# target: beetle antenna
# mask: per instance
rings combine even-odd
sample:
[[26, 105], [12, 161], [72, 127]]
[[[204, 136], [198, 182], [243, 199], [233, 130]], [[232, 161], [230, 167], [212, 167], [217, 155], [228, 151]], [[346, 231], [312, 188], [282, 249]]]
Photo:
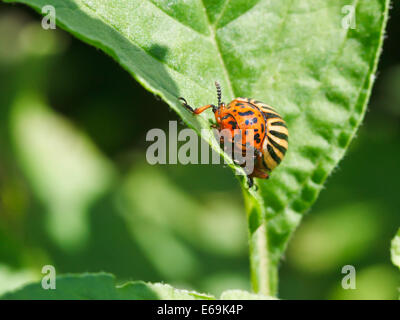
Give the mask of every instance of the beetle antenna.
[[222, 103], [221, 100], [222, 95], [221, 90], [220, 84], [216, 81], [215, 80], [215, 85], [217, 90], [218, 106], [219, 107], [220, 107]]

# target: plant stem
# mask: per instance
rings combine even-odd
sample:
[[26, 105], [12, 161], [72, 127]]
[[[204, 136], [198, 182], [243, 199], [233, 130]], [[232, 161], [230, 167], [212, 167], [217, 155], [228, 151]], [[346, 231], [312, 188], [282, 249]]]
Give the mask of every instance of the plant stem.
[[249, 236], [250, 269], [252, 289], [256, 293], [268, 296], [272, 296], [276, 295], [277, 289], [277, 273], [276, 266], [270, 258], [269, 245], [268, 247], [267, 220], [265, 220], [260, 202], [256, 200], [254, 196], [245, 191], [244, 194], [248, 222]]
[[265, 295], [271, 295], [269, 284], [268, 253], [266, 227], [265, 223], [262, 223], [258, 229], [254, 232], [252, 236], [255, 239], [251, 241], [254, 246], [252, 252], [253, 252], [252, 257], [253, 258], [251, 262], [254, 265], [252, 269], [254, 269], [253, 276], [254, 277], [253, 284], [253, 289], [258, 293]]

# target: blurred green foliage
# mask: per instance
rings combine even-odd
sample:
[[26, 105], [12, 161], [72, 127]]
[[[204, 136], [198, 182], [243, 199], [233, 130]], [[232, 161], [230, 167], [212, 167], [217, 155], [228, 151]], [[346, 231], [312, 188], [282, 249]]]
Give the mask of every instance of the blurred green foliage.
[[168, 299], [173, 300], [193, 300], [197, 299], [204, 300], [216, 299], [212, 296], [191, 291], [176, 289], [167, 284], [159, 283], [155, 283], [151, 284], [140, 281], [130, 282], [123, 285], [116, 286], [114, 276], [106, 273], [87, 274], [83, 274], [65, 275], [57, 277], [56, 290], [44, 290], [41, 286], [36, 283], [29, 284], [20, 289], [5, 294], [1, 299], [14, 300], [26, 299], [49, 300], [109, 300], [155, 300], [160, 299], [164, 300]]
[[[151, 166], [145, 162], [146, 132], [153, 127], [167, 129], [169, 120], [180, 120], [161, 101], [145, 90], [114, 62], [99, 51], [80, 42], [61, 30], [47, 32], [41, 28], [36, 14], [23, 7], [0, 4], [0, 293], [17, 287], [23, 283], [40, 278], [42, 265], [53, 264], [58, 273], [107, 271], [115, 274], [121, 283], [127, 280], [164, 281], [177, 287], [190, 288], [216, 295], [229, 288], [249, 290], [246, 224], [240, 187], [230, 171], [222, 166], [194, 165]], [[378, 77], [365, 122], [345, 159], [330, 179], [315, 206], [294, 235], [281, 268], [280, 298], [308, 299], [327, 298], [342, 299], [363, 298], [396, 299], [400, 275], [390, 260], [390, 242], [400, 223], [400, 125], [400, 46], [396, 38], [400, 28], [400, 6], [395, 4], [388, 27], [388, 38], [385, 44]], [[340, 287], [342, 265], [355, 265], [357, 272], [357, 290], [345, 290]]]

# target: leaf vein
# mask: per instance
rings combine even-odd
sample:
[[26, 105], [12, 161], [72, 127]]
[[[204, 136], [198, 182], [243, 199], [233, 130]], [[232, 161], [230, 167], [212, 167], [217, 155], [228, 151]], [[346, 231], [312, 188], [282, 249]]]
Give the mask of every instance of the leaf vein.
[[[259, 0], [256, 2], [250, 7], [246, 10], [242, 12], [238, 16], [227, 22], [223, 25], [218, 27], [216, 22], [215, 24], [217, 27], [217, 29], [224, 27], [229, 24], [238, 19], [250, 11], [255, 7], [262, 1], [260, 0]], [[221, 16], [218, 18], [218, 22], [220, 20]], [[225, 12], [225, 8], [224, 6], [224, 10]], [[226, 1], [229, 2], [229, 1], [230, 0]]]
[[200, 32], [189, 25], [188, 25], [177, 19], [169, 13], [155, 3], [154, 4], [153, 0], [146, 0], [152, 5], [163, 13], [171, 18], [177, 22], [181, 25], [196, 33], [201, 36], [206, 37], [208, 37], [208, 35]]
[[206, 7], [203, 0], [201, 0], [201, 2], [203, 6], [204, 12], [207, 18], [210, 32], [211, 34], [210, 38], [214, 45], [216, 49], [218, 54], [218, 58], [220, 61], [226, 80], [230, 94], [231, 98], [235, 98], [235, 94], [234, 91], [229, 74], [229, 73], [226, 67], [223, 57], [221, 53], [220, 47], [216, 37], [216, 32], [214, 28], [212, 26], [210, 22], [206, 8]]

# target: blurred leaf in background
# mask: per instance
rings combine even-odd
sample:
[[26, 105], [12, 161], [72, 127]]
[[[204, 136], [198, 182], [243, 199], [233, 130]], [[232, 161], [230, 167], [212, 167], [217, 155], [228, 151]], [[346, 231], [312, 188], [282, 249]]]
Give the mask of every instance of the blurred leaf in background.
[[[400, 229], [399, 229], [396, 235], [393, 239], [391, 245], [391, 256], [393, 264], [399, 268], [400, 271]], [[400, 288], [399, 286], [398, 290], [399, 296], [399, 301], [400, 299]]]
[[211, 300], [216, 298], [209, 295], [199, 293], [191, 291], [175, 289], [169, 285], [160, 283], [151, 284], [140, 281], [134, 282], [129, 282], [123, 285], [115, 285], [115, 276], [105, 273], [97, 273], [95, 274], [65, 275], [57, 278], [57, 290], [43, 290], [41, 283], [33, 283], [13, 292], [8, 293], [1, 298], [9, 300], [29, 299], [50, 300], [119, 300], [143, 300], [148, 299], [153, 300], [157, 299], [178, 300]]
[[400, 229], [399, 229], [396, 235], [393, 239], [391, 243], [391, 256], [393, 264], [399, 268], [400, 268]]
[[[228, 288], [249, 290], [248, 265], [245, 218], [240, 187], [229, 170], [220, 166], [182, 165], [154, 166], [144, 163], [147, 131], [153, 128], [167, 129], [169, 120], [178, 120], [162, 101], [145, 90], [114, 62], [99, 51], [80, 42], [61, 30], [49, 31], [41, 30], [39, 16], [24, 6], [0, 5], [0, 293], [26, 282], [39, 279], [42, 265], [53, 264], [58, 273], [104, 271], [114, 273], [120, 283], [127, 280], [166, 281], [177, 287], [191, 288], [217, 296]], [[347, 156], [327, 184], [311, 215], [307, 216], [294, 237], [282, 266], [280, 298], [324, 299], [369, 298], [396, 299], [400, 273], [390, 264], [389, 243], [400, 222], [400, 182], [400, 101], [398, 97], [400, 78], [400, 45], [396, 38], [400, 28], [400, 5], [394, 3], [378, 77], [365, 123]], [[347, 291], [341, 288], [341, 268], [346, 264], [355, 265], [357, 272], [357, 290]]]
[[53, 239], [59, 245], [67, 248], [83, 245], [86, 241], [89, 232], [86, 212], [91, 203], [110, 183], [112, 175], [112, 168], [85, 136], [77, 131], [66, 121], [49, 110], [37, 96], [28, 92], [21, 91], [17, 97], [12, 108], [10, 126], [16, 153], [26, 177], [30, 182], [32, 188], [44, 206], [47, 213], [48, 229]]
[[39, 280], [39, 276], [35, 270], [25, 269], [21, 269], [17, 271], [13, 270], [9, 267], [5, 265], [0, 264], [0, 295], [4, 294], [4, 293], [12, 291], [28, 283]]

